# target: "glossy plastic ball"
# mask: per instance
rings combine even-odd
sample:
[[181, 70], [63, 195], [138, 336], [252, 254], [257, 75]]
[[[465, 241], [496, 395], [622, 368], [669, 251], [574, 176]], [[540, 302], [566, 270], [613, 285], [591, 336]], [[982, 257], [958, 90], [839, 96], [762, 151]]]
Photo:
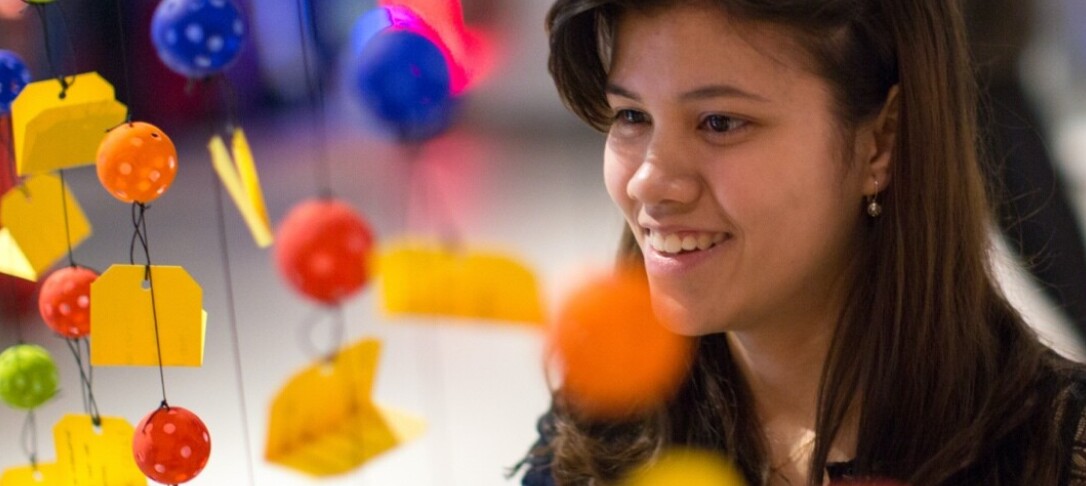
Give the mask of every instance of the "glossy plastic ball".
[[142, 122], [125, 123], [110, 131], [100, 144], [97, 154], [97, 171], [100, 182], [115, 198], [127, 203], [137, 202], [148, 203], [162, 195], [173, 182], [177, 169], [177, 154], [174, 144], [164, 132], [153, 125]]
[[82, 267], [66, 267], [53, 272], [43, 282], [38, 302], [42, 319], [52, 330], [64, 338], [77, 339], [88, 335], [90, 331], [90, 297], [91, 285], [99, 275], [92, 270]]
[[381, 32], [368, 41], [359, 55], [355, 81], [363, 111], [381, 127], [403, 141], [416, 141], [428, 139], [445, 131], [452, 122], [456, 99], [451, 95], [449, 69], [445, 58], [440, 49], [424, 36], [410, 31], [393, 30]]
[[624, 271], [611, 276], [596, 279], [572, 295], [562, 308], [550, 332], [550, 344], [564, 374], [562, 390], [576, 411], [586, 416], [608, 419], [635, 416], [663, 403], [677, 390], [688, 368], [693, 348], [689, 339], [672, 333], [654, 317], [647, 284], [641, 275]]
[[23, 60], [16, 53], [6, 50], [0, 50], [0, 115], [10, 113], [11, 105], [23, 89], [30, 81], [30, 73]]
[[370, 267], [370, 259], [374, 244], [374, 237], [368, 224], [348, 204], [330, 199], [321, 199], [302, 202], [291, 210], [279, 227], [276, 236], [275, 258], [280, 273], [300, 293], [323, 304], [334, 305], [358, 291], [368, 282]]
[[29, 410], [37, 407], [52, 398], [57, 392], [59, 377], [57, 366], [48, 351], [38, 345], [23, 344], [10, 347], [0, 354], [0, 399], [14, 408]]
[[188, 78], [201, 79], [218, 73], [226, 68], [239, 57], [248, 35], [248, 27], [244, 16], [234, 0], [163, 0], [156, 9], [152, 18], [151, 33], [152, 40], [159, 57], [168, 68]]
[[194, 413], [180, 407], [159, 408], [145, 417], [136, 427], [133, 442], [133, 453], [137, 466], [149, 478], [160, 483], [173, 485], [187, 482], [195, 477], [204, 469], [210, 456], [211, 444], [210, 437], [207, 427]]

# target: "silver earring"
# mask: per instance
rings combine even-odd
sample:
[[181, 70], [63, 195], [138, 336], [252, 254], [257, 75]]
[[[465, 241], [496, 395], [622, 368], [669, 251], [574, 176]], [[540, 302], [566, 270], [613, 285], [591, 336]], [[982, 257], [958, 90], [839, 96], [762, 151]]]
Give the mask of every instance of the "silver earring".
[[868, 215], [872, 218], [876, 218], [880, 216], [882, 212], [882, 207], [877, 201], [877, 196], [879, 192], [878, 187], [878, 182], [876, 178], [875, 183], [875, 191], [872, 195], [868, 196], [868, 202], [866, 210]]

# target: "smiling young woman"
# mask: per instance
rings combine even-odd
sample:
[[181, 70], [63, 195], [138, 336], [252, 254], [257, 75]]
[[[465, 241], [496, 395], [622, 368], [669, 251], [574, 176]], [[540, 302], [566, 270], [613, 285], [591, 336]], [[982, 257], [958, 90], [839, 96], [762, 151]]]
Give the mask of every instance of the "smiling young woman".
[[988, 204], [977, 156], [973, 88], [958, 2], [942, 0], [557, 0], [548, 17], [552, 74], [565, 103], [588, 124], [608, 134], [603, 165], [607, 190], [628, 223], [621, 258], [643, 266], [655, 309], [679, 333], [698, 337], [697, 357], [679, 393], [657, 413], [621, 423], [589, 420], [570, 411], [556, 390], [554, 408], [541, 422], [542, 439], [529, 456], [525, 484], [592, 484], [615, 481], [671, 444], [693, 446], [727, 453], [752, 484], [816, 484], [848, 478], [884, 478], [920, 485], [1086, 484], [1084, 441], [1082, 414], [1086, 385], [1080, 368], [1046, 349], [1002, 295], [989, 267]]

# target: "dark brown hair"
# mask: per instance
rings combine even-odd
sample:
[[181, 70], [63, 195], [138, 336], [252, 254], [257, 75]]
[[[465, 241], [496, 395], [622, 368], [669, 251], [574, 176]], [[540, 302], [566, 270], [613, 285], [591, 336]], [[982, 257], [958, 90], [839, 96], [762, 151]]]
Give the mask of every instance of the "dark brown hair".
[[[891, 163], [891, 184], [879, 195], [885, 209], [879, 220], [863, 227], [862, 249], [855, 260], [864, 278], [855, 281], [833, 339], [820, 384], [815, 445], [809, 473], [812, 483], [821, 484], [829, 448], [849, 413], [858, 412], [856, 469], [872, 476], [903, 480], [915, 485], [958, 484], [1015, 485], [1055, 483], [1067, 454], [1060, 450], [1053, 417], [1059, 382], [1052, 370], [1065, 364], [1044, 347], [998, 290], [989, 263], [988, 202], [976, 152], [975, 98], [961, 15], [956, 0], [699, 0], [699, 4], [721, 9], [734, 18], [784, 27], [812, 60], [814, 69], [833, 89], [839, 123], [846, 129], [877, 115], [893, 85], [899, 86], [899, 126]], [[556, 437], [552, 442], [553, 472], [561, 485], [615, 480], [669, 444], [691, 445], [728, 452], [754, 485], [768, 478], [767, 449], [747, 385], [731, 359], [724, 335], [701, 337], [696, 362], [677, 396], [657, 414], [625, 423], [592, 423], [568, 413], [560, 391], [555, 393]], [[663, 9], [681, 2], [664, 0], [557, 0], [546, 19], [551, 49], [549, 68], [565, 104], [591, 126], [606, 131], [612, 115], [604, 94], [610, 45], [617, 22], [625, 11]], [[640, 261], [637, 246], [627, 232], [620, 259]]]

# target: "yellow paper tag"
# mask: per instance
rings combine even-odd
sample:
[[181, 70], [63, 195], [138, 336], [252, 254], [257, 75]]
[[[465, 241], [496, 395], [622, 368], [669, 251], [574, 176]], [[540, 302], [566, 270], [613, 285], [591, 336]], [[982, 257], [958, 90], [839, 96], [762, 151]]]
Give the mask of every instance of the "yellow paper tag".
[[67, 206], [67, 222], [73, 248], [90, 236], [91, 228], [77, 200], [66, 187], [62, 190], [60, 178], [50, 175], [39, 175], [28, 178], [23, 185], [9, 190], [0, 200], [0, 221], [5, 226], [0, 232], [0, 272], [33, 281], [58, 260], [67, 254], [68, 240], [65, 231], [65, 206]]
[[62, 87], [55, 78], [31, 83], [24, 88], [12, 105], [12, 115], [17, 171], [19, 175], [36, 174], [95, 163], [97, 149], [107, 130], [122, 123], [125, 119], [126, 107], [115, 99], [113, 86], [94, 72], [76, 75], [64, 96], [60, 98]]
[[[145, 265], [113, 265], [91, 285], [91, 363], [96, 366], [158, 366], [155, 335], [155, 315], [152, 311], [150, 288], [144, 288]], [[202, 289], [181, 266], [152, 266], [151, 269], [163, 366], [202, 366], [206, 327], [206, 314], [202, 309]]]
[[57, 464], [38, 464], [36, 468], [29, 466], [24, 466], [7, 469], [0, 477], [0, 486], [67, 486], [62, 474], [61, 469]]
[[101, 428], [95, 428], [89, 415], [67, 414], [53, 428], [57, 458], [57, 466], [62, 469], [68, 486], [145, 486], [147, 482], [146, 478], [136, 465], [132, 451], [134, 428], [124, 418], [101, 417]]
[[536, 278], [528, 268], [511, 257], [497, 253], [480, 251], [449, 251], [435, 244], [401, 243], [387, 246], [381, 253], [378, 262], [378, 272], [385, 311], [391, 314], [427, 314], [515, 321], [538, 324], [543, 322], [543, 313]]
[[360, 466], [374, 457], [422, 434], [425, 426], [421, 419], [377, 407], [370, 399], [380, 350], [380, 342], [368, 338], [344, 348], [332, 363], [315, 363], [293, 377], [276, 396], [272, 403], [265, 454], [266, 460], [315, 476], [328, 476], [346, 473]]
[[243, 130], [237, 129], [234, 133], [232, 143], [232, 158], [221, 136], [215, 135], [209, 143], [208, 148], [211, 155], [213, 165], [220, 179], [241, 213], [257, 245], [262, 248], [270, 246], [274, 239], [253, 157]]

